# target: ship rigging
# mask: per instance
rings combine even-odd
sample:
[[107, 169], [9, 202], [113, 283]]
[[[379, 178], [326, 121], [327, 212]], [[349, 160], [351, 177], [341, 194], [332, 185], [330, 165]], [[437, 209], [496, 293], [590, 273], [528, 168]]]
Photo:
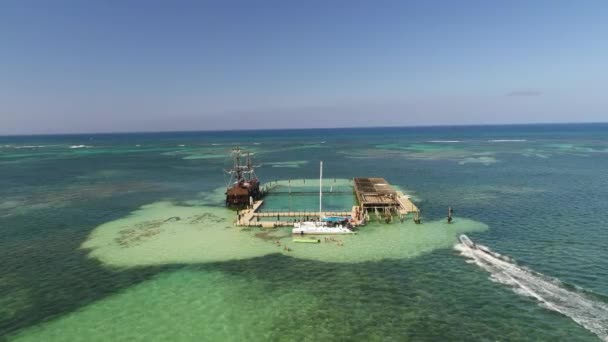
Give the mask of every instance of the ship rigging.
[[224, 171], [230, 175], [230, 180], [227, 186], [226, 195], [226, 205], [241, 207], [251, 205], [254, 201], [258, 200], [262, 197], [259, 180], [255, 172], [255, 168], [259, 166], [254, 166], [251, 157], [253, 153], [244, 151], [236, 146], [231, 152], [233, 161], [230, 169]]

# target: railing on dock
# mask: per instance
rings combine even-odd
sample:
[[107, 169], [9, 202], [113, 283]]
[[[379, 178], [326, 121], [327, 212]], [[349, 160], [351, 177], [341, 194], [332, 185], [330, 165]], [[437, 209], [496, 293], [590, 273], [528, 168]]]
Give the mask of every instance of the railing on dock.
[[[253, 217], [312, 217], [319, 217], [320, 214], [319, 211], [309, 210], [295, 211], [287, 209], [283, 210], [274, 210], [271, 212], [262, 211], [253, 213]], [[321, 213], [322, 216], [350, 216], [352, 211], [347, 211], [326, 211]]]
[[[413, 222], [420, 223], [420, 211], [407, 195], [400, 191], [395, 190], [384, 178], [354, 178], [352, 191], [346, 191], [341, 187], [335, 189], [330, 187], [330, 191], [324, 194], [330, 194], [341, 195], [354, 192], [358, 203], [352, 210], [329, 210], [319, 213], [318, 209], [303, 209], [295, 210], [287, 208], [283, 209], [272, 209], [267, 211], [262, 208], [263, 200], [256, 201], [250, 208], [239, 211], [235, 223], [240, 226], [259, 226], [268, 227], [289, 226], [297, 219], [304, 220], [317, 218], [320, 216], [351, 216], [359, 225], [371, 219], [388, 223], [392, 222], [397, 218], [403, 222], [410, 213], [415, 214]], [[286, 192], [284, 188], [271, 194], [274, 195], [311, 195], [317, 193], [310, 191], [292, 192], [288, 185]], [[274, 187], [270, 186], [264, 188], [265, 192]], [[262, 220], [265, 218], [274, 218], [274, 221]], [[275, 190], [282, 186], [274, 185]], [[293, 218], [281, 221], [281, 218]]]

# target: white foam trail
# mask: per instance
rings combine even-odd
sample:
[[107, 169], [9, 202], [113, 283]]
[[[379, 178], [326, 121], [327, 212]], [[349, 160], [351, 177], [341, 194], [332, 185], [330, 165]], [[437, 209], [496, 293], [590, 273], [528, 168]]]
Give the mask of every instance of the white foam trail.
[[462, 141], [456, 140], [433, 140], [429, 141], [426, 142], [430, 143], [459, 143]]
[[516, 293], [537, 299], [540, 306], [567, 316], [583, 327], [597, 335], [602, 341], [608, 341], [608, 304], [592, 299], [581, 290], [566, 288], [562, 282], [555, 278], [549, 277], [522, 266], [517, 265], [513, 260], [492, 251], [487, 247], [477, 244], [472, 248], [460, 243], [453, 247], [470, 260], [491, 274], [490, 279], [499, 283], [511, 286]]
[[72, 149], [85, 148], [91, 147], [92, 146], [82, 145], [73, 145], [68, 148]]
[[[13, 146], [14, 149], [25, 149], [38, 148], [42, 148], [56, 146], [58, 145], [24, 145], [22, 146]], [[12, 147], [9, 145], [5, 145], [5, 147]]]
[[528, 140], [524, 139], [497, 139], [493, 140], [487, 140], [490, 142], [525, 142]]

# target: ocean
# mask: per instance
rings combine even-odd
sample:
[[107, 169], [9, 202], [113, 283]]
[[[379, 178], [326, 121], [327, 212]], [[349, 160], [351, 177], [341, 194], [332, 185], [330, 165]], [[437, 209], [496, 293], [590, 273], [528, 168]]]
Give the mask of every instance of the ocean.
[[[186, 340], [199, 341], [321, 341], [325, 340], [404, 341], [608, 341], [608, 124], [538, 125], [380, 128], [19, 136], [0, 137], [0, 340], [31, 341]], [[422, 213], [422, 224], [369, 222], [354, 236], [340, 237], [341, 243], [292, 244], [289, 229], [234, 228], [235, 212], [223, 205], [231, 147], [237, 146], [253, 152], [260, 182], [280, 184], [276, 193], [268, 195], [264, 210], [318, 209], [318, 196], [295, 195], [299, 187], [313, 193], [318, 186], [319, 160], [324, 162], [324, 206], [329, 209], [349, 208], [356, 202], [349, 193], [353, 177], [381, 177], [411, 196]], [[457, 239], [464, 233], [489, 252], [469, 251]], [[454, 207], [454, 224], [446, 224], [447, 208]]]

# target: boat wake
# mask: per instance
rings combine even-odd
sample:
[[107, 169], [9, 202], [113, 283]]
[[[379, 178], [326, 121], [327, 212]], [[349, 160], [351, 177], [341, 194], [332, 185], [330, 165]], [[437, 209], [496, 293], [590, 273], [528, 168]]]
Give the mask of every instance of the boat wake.
[[593, 299], [589, 293], [563, 283], [555, 278], [549, 277], [517, 264], [510, 258], [494, 252], [485, 246], [473, 243], [466, 235], [461, 235], [459, 239], [460, 243], [454, 247], [465, 257], [491, 274], [490, 279], [495, 282], [511, 286], [516, 293], [536, 299], [540, 306], [567, 316], [583, 327], [597, 335], [602, 341], [608, 341], [608, 305], [598, 299]]

